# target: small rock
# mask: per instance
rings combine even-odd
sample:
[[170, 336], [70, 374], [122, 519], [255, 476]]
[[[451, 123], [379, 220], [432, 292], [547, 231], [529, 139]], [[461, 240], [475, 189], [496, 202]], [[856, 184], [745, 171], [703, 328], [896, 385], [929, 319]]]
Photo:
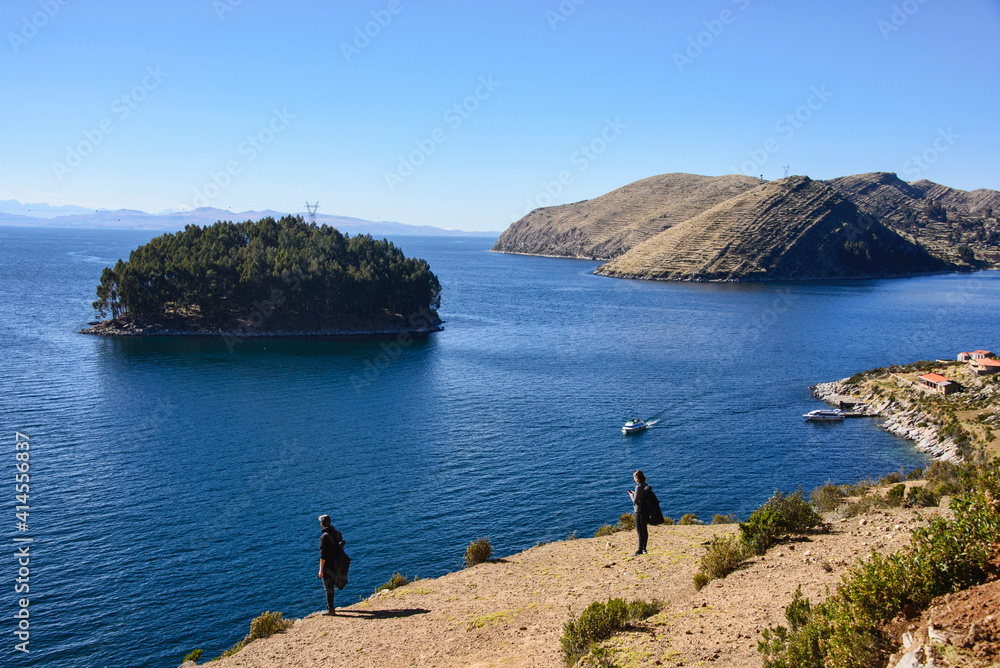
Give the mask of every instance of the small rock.
[[804, 556], [808, 557], [809, 556], [812, 554], [810, 550], [806, 550], [804, 553]]

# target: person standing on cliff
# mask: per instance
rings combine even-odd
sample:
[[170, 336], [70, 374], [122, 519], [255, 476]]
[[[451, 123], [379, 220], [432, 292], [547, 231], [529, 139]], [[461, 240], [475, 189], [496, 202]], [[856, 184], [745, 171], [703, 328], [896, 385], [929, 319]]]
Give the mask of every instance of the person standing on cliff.
[[332, 616], [336, 614], [334, 599], [336, 588], [336, 571], [338, 559], [345, 542], [341, 534], [332, 524], [329, 515], [324, 514], [318, 518], [322, 528], [319, 544], [320, 556], [318, 577], [323, 580], [327, 603], [327, 611], [323, 614]]
[[638, 547], [633, 556], [645, 555], [648, 538], [648, 523], [647, 492], [651, 489], [646, 483], [644, 473], [640, 470], [636, 470], [633, 475], [636, 485], [634, 490], [627, 490], [633, 503], [635, 528], [638, 536]]

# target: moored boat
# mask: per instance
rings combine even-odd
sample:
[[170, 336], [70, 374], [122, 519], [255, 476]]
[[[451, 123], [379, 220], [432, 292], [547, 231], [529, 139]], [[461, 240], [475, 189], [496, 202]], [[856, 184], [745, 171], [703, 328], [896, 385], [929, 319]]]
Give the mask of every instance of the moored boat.
[[826, 422], [838, 422], [844, 420], [844, 415], [840, 409], [819, 409], [808, 412], [802, 416], [807, 420], [805, 421]]

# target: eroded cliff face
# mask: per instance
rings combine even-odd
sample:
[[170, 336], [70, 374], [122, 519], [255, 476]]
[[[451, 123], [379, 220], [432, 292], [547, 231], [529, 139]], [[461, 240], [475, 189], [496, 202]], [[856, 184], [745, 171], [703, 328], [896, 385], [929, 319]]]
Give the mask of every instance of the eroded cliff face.
[[597, 273], [609, 276], [661, 280], [718, 281], [760, 281], [892, 276], [941, 271], [949, 266], [889, 229], [827, 184], [800, 175], [760, 185], [668, 229], [599, 268]]
[[761, 183], [758, 179], [739, 175], [712, 177], [677, 173], [656, 176], [632, 183], [600, 197], [572, 204], [536, 209], [509, 227], [496, 242], [493, 251], [597, 259], [614, 258], [670, 227], [684, 221], [717, 204], [756, 187]]

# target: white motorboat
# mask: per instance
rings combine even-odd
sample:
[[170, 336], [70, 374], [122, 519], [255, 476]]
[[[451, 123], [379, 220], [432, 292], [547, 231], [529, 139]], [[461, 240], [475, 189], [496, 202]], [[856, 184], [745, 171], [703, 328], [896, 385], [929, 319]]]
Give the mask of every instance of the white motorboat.
[[639, 433], [646, 430], [648, 426], [643, 420], [637, 419], [627, 421], [622, 428], [623, 435]]
[[819, 409], [808, 412], [802, 416], [807, 420], [805, 421], [826, 422], [836, 422], [843, 421], [844, 415], [840, 409]]

